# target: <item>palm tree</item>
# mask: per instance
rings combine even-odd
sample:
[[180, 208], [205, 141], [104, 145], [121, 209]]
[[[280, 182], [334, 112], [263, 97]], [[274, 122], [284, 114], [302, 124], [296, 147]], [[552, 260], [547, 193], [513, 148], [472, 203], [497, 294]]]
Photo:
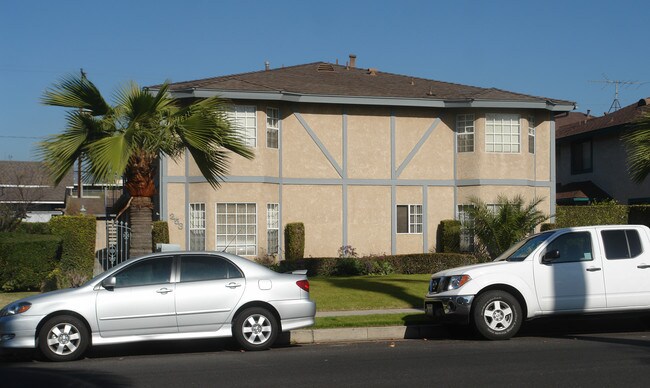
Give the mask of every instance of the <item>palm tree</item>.
[[71, 108], [67, 113], [67, 126], [63, 132], [49, 137], [38, 145], [39, 155], [49, 168], [53, 179], [58, 183], [73, 166], [78, 158], [82, 158], [86, 167], [84, 178], [97, 182], [109, 182], [122, 175], [125, 188], [131, 197], [130, 218], [132, 228], [131, 257], [151, 252], [152, 197], [156, 194], [155, 182], [159, 158], [163, 155], [177, 160], [187, 149], [195, 160], [202, 174], [214, 188], [218, 187], [229, 167], [230, 152], [252, 160], [254, 155], [239, 135], [237, 129], [228, 118], [226, 102], [217, 98], [209, 98], [185, 105], [168, 96], [168, 83], [163, 84], [157, 93], [153, 94], [131, 82], [116, 93], [114, 106], [107, 103], [95, 85], [84, 76], [69, 75], [44, 92], [42, 102], [47, 105]]
[[627, 155], [628, 172], [632, 180], [637, 183], [642, 183], [650, 172], [650, 112], [647, 112], [632, 123], [630, 130], [623, 135], [622, 139], [626, 147]]
[[518, 195], [509, 200], [506, 196], [500, 195], [494, 207], [489, 206], [476, 197], [470, 198], [470, 206], [468, 210], [469, 217], [472, 221], [474, 233], [489, 255], [493, 259], [505, 251], [511, 246], [533, 232], [536, 226], [547, 220], [548, 216], [537, 210], [537, 206], [542, 202], [544, 198], [534, 198], [530, 203], [526, 204], [522, 196]]

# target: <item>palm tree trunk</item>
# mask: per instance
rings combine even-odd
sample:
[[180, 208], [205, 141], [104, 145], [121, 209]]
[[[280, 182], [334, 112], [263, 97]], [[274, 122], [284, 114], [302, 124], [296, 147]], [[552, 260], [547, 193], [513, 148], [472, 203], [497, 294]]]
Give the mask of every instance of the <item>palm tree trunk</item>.
[[150, 253], [152, 252], [152, 225], [153, 205], [150, 197], [142, 197], [138, 196], [133, 198], [129, 211], [131, 227], [131, 235], [129, 257], [135, 257]]

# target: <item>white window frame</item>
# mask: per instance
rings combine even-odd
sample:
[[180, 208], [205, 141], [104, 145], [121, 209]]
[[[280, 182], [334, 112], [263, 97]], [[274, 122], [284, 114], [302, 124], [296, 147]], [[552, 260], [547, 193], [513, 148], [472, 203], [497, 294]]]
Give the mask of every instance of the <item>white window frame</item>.
[[[189, 215], [189, 230], [190, 234], [188, 243], [190, 251], [206, 251], [206, 210], [205, 203], [190, 203], [188, 207]], [[194, 246], [195, 239], [193, 237], [195, 234], [202, 235], [202, 242], [201, 246]]]
[[423, 212], [421, 204], [409, 204], [407, 205], [397, 205], [397, 208], [402, 207], [406, 207], [408, 214], [407, 218], [408, 226], [408, 232], [398, 232], [398, 234], [423, 234]]
[[531, 116], [528, 117], [528, 149], [529, 153], [534, 154], [535, 154], [536, 140], [536, 126], [535, 117], [531, 115]]
[[458, 114], [456, 117], [456, 129], [457, 151], [459, 153], [470, 152], [474, 152], [475, 146], [475, 119], [474, 114]]
[[257, 107], [253, 105], [233, 105], [229, 113], [230, 117], [238, 132], [240, 134], [246, 145], [253, 147], [257, 147]]
[[279, 254], [279, 203], [267, 203], [267, 254]]
[[470, 216], [467, 210], [474, 205], [466, 204], [457, 205], [456, 219], [461, 222], [460, 245], [460, 252], [474, 252], [474, 237], [473, 220]]
[[215, 243], [217, 251], [224, 251], [242, 256], [253, 256], [257, 255], [257, 207], [256, 203], [236, 202], [222, 202], [216, 204], [215, 210], [216, 238]]
[[[279, 108], [273, 107], [267, 107], [266, 132], [266, 142], [267, 148], [278, 149], [279, 139], [280, 115]], [[271, 142], [271, 138], [275, 138], [275, 142]]]
[[487, 113], [485, 120], [485, 151], [491, 153], [520, 153], [521, 145], [521, 124], [520, 115], [516, 114], [502, 113]]

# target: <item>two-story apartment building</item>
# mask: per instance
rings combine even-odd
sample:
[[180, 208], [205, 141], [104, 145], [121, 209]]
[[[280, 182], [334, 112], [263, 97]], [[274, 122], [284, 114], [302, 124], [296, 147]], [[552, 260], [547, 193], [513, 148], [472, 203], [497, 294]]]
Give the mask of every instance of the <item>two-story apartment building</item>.
[[[627, 171], [627, 152], [620, 136], [626, 131], [630, 129], [629, 124], [650, 111], [650, 98], [646, 98], [608, 114], [598, 117], [588, 117], [582, 120], [568, 122], [559, 126], [556, 135], [557, 178], [558, 188], [558, 204], [584, 204], [607, 199], [613, 199], [622, 204], [650, 204], [650, 182], [636, 183], [632, 181]], [[558, 119], [558, 123], [564, 121], [563, 117]]]
[[497, 89], [467, 86], [355, 67], [351, 56], [351, 67], [321, 62], [171, 84], [171, 94], [178, 99], [195, 99], [218, 95], [233, 102], [232, 116], [257, 157], [251, 161], [233, 156], [229, 174], [219, 189], [215, 190], [204, 179], [189, 155], [180, 160], [163, 160], [161, 168], [160, 217], [169, 221], [171, 242], [192, 250], [225, 250], [250, 257], [283, 252], [283, 228], [289, 222], [304, 222], [307, 256], [335, 256], [341, 246], [352, 245], [359, 254], [390, 254], [426, 252], [436, 248], [436, 233], [441, 220], [463, 216], [463, 210], [470, 196], [477, 196], [490, 203], [500, 194], [545, 198], [542, 211], [553, 215], [555, 201], [554, 114], [574, 109], [574, 102], [530, 96]]

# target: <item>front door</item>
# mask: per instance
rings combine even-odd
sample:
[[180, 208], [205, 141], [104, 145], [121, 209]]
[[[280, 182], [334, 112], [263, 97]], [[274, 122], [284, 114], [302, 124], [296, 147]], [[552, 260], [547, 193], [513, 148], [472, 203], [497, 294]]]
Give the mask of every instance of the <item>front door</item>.
[[98, 291], [96, 301], [96, 309], [101, 337], [173, 333], [178, 331], [175, 313], [175, 284], [170, 282], [173, 256], [147, 259], [138, 261], [115, 274], [116, 284], [112, 290], [102, 288]]
[[[535, 261], [535, 285], [540, 306], [543, 311], [550, 313], [554, 312], [573, 311], [579, 312], [597, 309], [604, 309], [606, 306], [605, 287], [601, 257], [594, 248], [592, 231], [568, 232], [555, 238]], [[546, 253], [556, 251], [560, 255], [547, 263], [542, 263], [542, 256]]]

